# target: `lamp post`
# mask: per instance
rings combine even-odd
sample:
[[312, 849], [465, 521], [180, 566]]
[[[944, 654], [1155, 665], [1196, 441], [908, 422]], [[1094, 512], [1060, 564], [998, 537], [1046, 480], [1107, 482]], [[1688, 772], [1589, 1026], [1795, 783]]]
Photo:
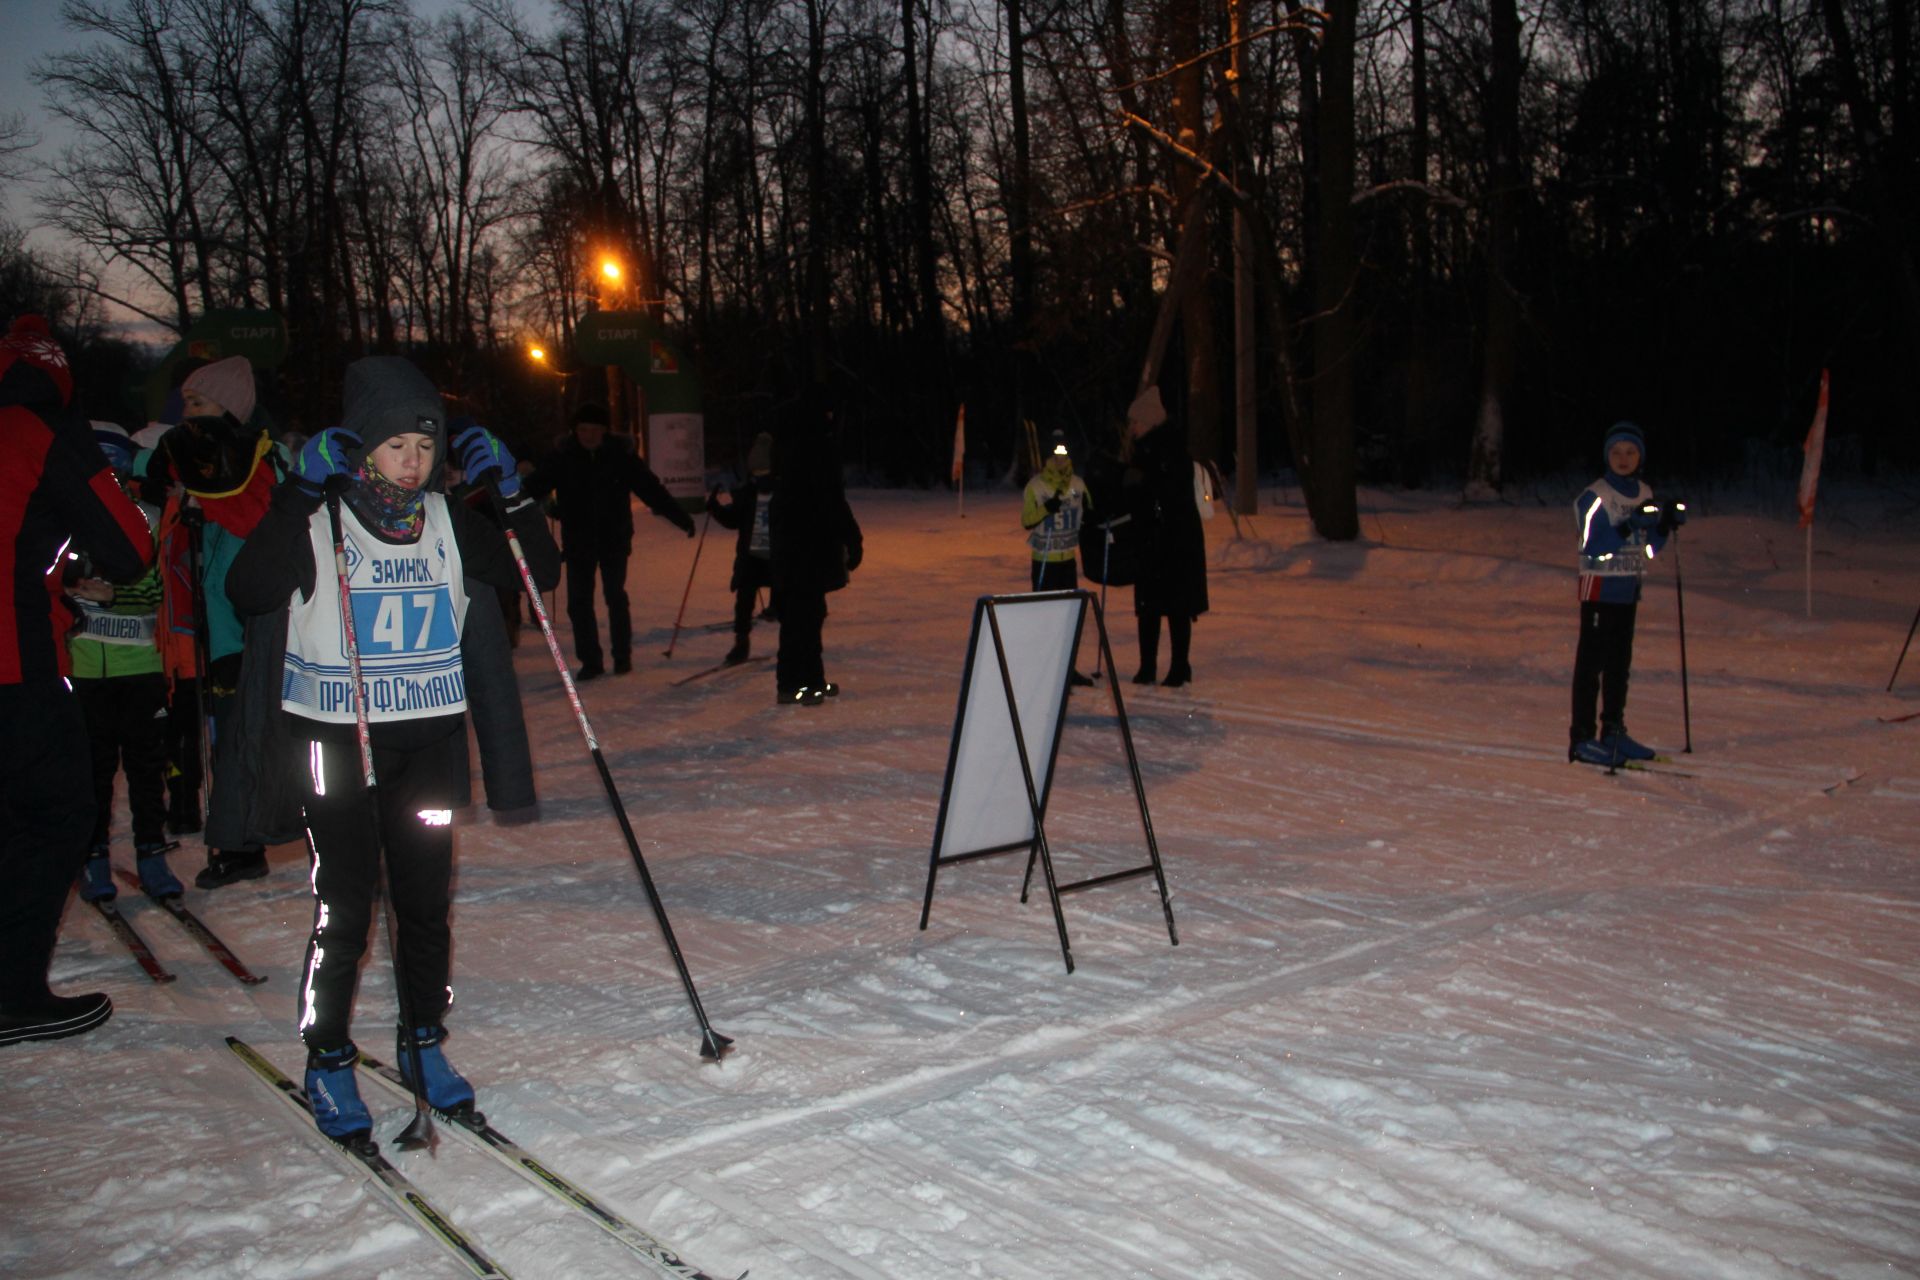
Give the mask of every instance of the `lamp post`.
[[[609, 414], [615, 430], [636, 437], [640, 434], [632, 429], [631, 394], [623, 371], [618, 364], [608, 364], [605, 371]], [[624, 288], [625, 272], [620, 262], [610, 254], [602, 254], [598, 264], [598, 292], [604, 301], [619, 302]], [[644, 442], [639, 450], [644, 457]]]
[[558, 414], [557, 421], [563, 429], [566, 421], [566, 388], [571, 372], [555, 367], [550, 358], [549, 352], [538, 342], [528, 344], [526, 351], [528, 357], [536, 366], [544, 370], [555, 378]]

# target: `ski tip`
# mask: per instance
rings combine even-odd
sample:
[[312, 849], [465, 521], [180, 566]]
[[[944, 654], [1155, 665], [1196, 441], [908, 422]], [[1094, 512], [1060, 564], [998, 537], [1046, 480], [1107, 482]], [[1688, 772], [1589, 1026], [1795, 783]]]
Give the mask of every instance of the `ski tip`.
[[710, 1029], [704, 1033], [699, 1055], [704, 1059], [718, 1062], [733, 1044], [732, 1038], [720, 1034]]

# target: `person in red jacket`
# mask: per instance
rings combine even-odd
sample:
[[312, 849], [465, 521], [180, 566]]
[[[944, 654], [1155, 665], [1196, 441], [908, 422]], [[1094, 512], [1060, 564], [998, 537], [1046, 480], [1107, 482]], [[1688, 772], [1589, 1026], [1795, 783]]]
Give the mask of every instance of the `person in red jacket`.
[[85, 551], [99, 572], [112, 579], [137, 578], [153, 560], [153, 542], [144, 516], [119, 487], [85, 420], [69, 412], [73, 386], [67, 360], [41, 317], [20, 316], [0, 342], [0, 567], [7, 584], [0, 596], [0, 724], [34, 731], [0, 733], [0, 881], [9, 887], [0, 897], [0, 1045], [79, 1034], [105, 1022], [113, 1004], [103, 992], [67, 997], [53, 995], [46, 979], [66, 894], [86, 856], [95, 810], [89, 750], [82, 713], [67, 681], [66, 608], [58, 603], [60, 567], [70, 545]]

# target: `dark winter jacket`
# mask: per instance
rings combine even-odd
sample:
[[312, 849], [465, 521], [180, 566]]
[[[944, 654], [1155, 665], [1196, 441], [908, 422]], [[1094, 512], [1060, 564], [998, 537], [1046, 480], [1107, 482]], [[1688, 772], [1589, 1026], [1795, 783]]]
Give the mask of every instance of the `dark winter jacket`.
[[52, 684], [63, 671], [67, 653], [63, 634], [69, 618], [53, 597], [59, 583], [47, 573], [63, 543], [69, 540], [91, 557], [96, 573], [115, 581], [137, 579], [152, 561], [155, 547], [145, 518], [118, 485], [85, 420], [67, 412], [53, 381], [21, 361], [14, 361], [0, 384], [0, 579], [0, 684]]
[[630, 551], [634, 527], [629, 495], [638, 497], [655, 513], [690, 533], [695, 529], [691, 518], [624, 437], [607, 435], [598, 449], [590, 452], [572, 435], [524, 479], [524, 490], [539, 499], [556, 493], [564, 552], [569, 559]]
[[863, 557], [863, 535], [846, 499], [836, 454], [825, 430], [814, 424], [786, 426], [775, 438], [774, 473], [778, 480], [769, 499], [773, 584], [776, 592], [825, 593], [844, 588]]
[[1123, 481], [1126, 505], [1133, 518], [1130, 540], [1136, 549], [1135, 614], [1197, 617], [1208, 610], [1205, 539], [1194, 491], [1194, 467], [1183, 432], [1165, 422], [1133, 441], [1133, 455]]
[[717, 499], [717, 489], [708, 498], [707, 509], [715, 521], [725, 528], [736, 531], [736, 540], [733, 575], [728, 588], [736, 591], [740, 588], [743, 574], [748, 575], [747, 580], [757, 584], [765, 578], [771, 556], [755, 557], [751, 549], [755, 526], [761, 503], [767, 501], [774, 487], [772, 476], [762, 476], [730, 489], [730, 504], [721, 504]]
[[[310, 593], [319, 584], [308, 529], [319, 502], [292, 484], [283, 485], [228, 575], [226, 590], [247, 619], [233, 760], [243, 773], [234, 786], [215, 787], [205, 836], [211, 848], [236, 848], [298, 839], [303, 829], [300, 733], [341, 733], [343, 726], [297, 725], [281, 704], [289, 603], [294, 592]], [[508, 636], [497, 608], [468, 608], [461, 639], [462, 662], [489, 808], [502, 813], [527, 809], [534, 801], [530, 757]], [[518, 570], [502, 531], [460, 504], [448, 504], [471, 598], [482, 583], [497, 590], [519, 582]], [[548, 591], [559, 581], [559, 556], [536, 504], [524, 503], [510, 516], [538, 588]], [[462, 771], [448, 805], [457, 809], [471, 802], [470, 778]], [[451, 716], [446, 731], [465, 735], [465, 717]], [[374, 725], [375, 741], [387, 726]]]

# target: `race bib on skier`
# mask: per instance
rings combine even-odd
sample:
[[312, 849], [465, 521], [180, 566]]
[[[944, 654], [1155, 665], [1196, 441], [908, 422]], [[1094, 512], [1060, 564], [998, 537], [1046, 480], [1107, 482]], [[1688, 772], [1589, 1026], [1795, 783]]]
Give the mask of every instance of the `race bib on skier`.
[[[351, 611], [343, 615], [335, 576], [322, 572], [311, 601], [295, 601], [290, 611], [282, 706], [307, 718], [339, 723], [354, 723], [356, 714], [347, 648], [351, 618], [351, 639], [357, 646], [368, 719], [378, 722], [446, 715], [465, 711], [466, 701], [460, 642], [466, 604], [460, 561], [442, 497], [427, 495], [422, 536], [406, 547], [385, 543], [367, 531], [346, 507], [341, 511]], [[319, 511], [310, 526], [317, 566], [331, 566], [334, 560], [326, 514]]]

